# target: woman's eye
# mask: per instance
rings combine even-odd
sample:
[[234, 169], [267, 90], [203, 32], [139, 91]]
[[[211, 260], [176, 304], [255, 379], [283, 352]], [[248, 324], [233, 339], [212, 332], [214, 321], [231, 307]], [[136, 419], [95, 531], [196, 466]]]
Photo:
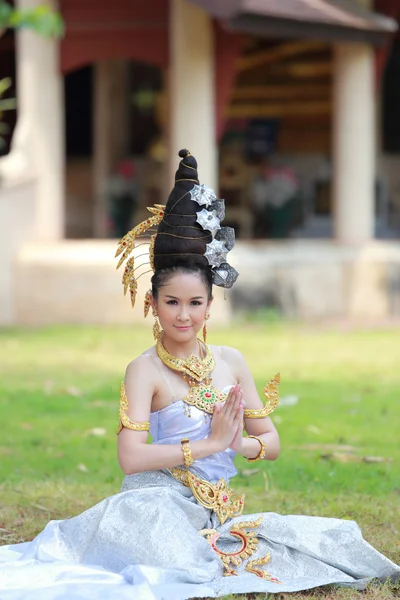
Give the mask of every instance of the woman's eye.
[[168, 306], [169, 305], [173, 305], [177, 304], [177, 301], [175, 300], [171, 300], [167, 301]]
[[195, 306], [200, 306], [202, 303], [198, 301], [192, 301], [192, 302], [191, 304]]

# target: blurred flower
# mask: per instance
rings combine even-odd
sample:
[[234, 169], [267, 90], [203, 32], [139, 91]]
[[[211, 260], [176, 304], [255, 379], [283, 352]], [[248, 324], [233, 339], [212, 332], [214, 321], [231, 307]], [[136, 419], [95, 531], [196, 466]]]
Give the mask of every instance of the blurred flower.
[[260, 175], [253, 181], [252, 190], [253, 203], [259, 209], [263, 209], [268, 205], [276, 208], [280, 208], [290, 201], [299, 191], [299, 182], [292, 169], [286, 166], [279, 166], [275, 167], [266, 167]]

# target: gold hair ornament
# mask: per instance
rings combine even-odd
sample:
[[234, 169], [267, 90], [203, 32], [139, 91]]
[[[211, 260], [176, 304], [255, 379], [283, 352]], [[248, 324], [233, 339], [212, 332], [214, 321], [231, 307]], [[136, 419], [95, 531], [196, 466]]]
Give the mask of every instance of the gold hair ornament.
[[151, 306], [152, 294], [151, 290], [148, 290], [145, 295], [144, 306], [144, 317], [146, 318], [149, 312]]
[[[199, 181], [196, 179], [188, 179], [184, 178], [186, 179], [179, 179], [175, 180], [175, 183], [180, 182], [188, 182], [186, 181], [195, 182], [197, 184], [199, 184]], [[191, 168], [193, 167], [187, 167], [189, 166], [185, 165], [186, 167]]]
[[[124, 287], [124, 295], [130, 288], [130, 294], [132, 307], [134, 306], [137, 292], [137, 278], [135, 276], [135, 268], [140, 268], [135, 266], [135, 261], [134, 257], [128, 258], [135, 247], [135, 240], [140, 236], [153, 227], [158, 226], [163, 219], [165, 207], [164, 205], [155, 204], [153, 207], [147, 207], [152, 216], [137, 225], [130, 231], [119, 241], [117, 250], [115, 256], [117, 257], [122, 253], [121, 257], [116, 268], [118, 269], [128, 257], [122, 280]], [[154, 249], [155, 235], [151, 236], [150, 245], [150, 264], [154, 259]]]
[[153, 234], [150, 239], [149, 254], [149, 258], [150, 266], [153, 272], [155, 271], [154, 262], [154, 251], [157, 234]]
[[244, 418], [255, 419], [268, 417], [277, 407], [279, 403], [279, 395], [278, 386], [280, 382], [280, 375], [281, 374], [277, 373], [274, 378], [270, 380], [267, 384], [264, 389], [264, 395], [267, 401], [265, 405], [262, 409], [244, 409]]

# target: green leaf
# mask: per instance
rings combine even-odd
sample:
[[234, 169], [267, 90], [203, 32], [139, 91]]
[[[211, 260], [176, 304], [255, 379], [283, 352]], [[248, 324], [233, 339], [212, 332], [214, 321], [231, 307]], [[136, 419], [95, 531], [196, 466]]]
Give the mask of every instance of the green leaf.
[[12, 84], [12, 81], [10, 77], [7, 77], [0, 80], [0, 96], [2, 96], [6, 90], [10, 88]]

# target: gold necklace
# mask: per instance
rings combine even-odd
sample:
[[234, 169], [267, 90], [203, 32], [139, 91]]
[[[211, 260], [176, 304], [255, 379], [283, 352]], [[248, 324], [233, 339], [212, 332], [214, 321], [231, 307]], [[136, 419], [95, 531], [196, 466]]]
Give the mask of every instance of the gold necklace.
[[[192, 354], [187, 358], [181, 358], [171, 355], [163, 344], [162, 337], [157, 340], [156, 348], [158, 356], [165, 365], [174, 370], [180, 372], [194, 380], [200, 382], [209, 377], [215, 367], [215, 360], [209, 348], [206, 345], [206, 355], [203, 357], [198, 357]], [[200, 341], [198, 341], [201, 349]]]
[[[211, 374], [215, 367], [215, 359], [209, 347], [205, 345], [206, 352], [204, 357], [198, 357], [192, 354], [186, 359], [176, 357], [169, 353], [162, 342], [162, 336], [157, 341], [156, 347], [157, 353], [160, 359], [165, 365], [173, 370], [181, 373], [189, 386], [189, 392], [182, 400], [189, 406], [189, 410], [185, 413], [190, 417], [190, 406], [195, 406], [199, 409], [209, 414], [213, 414], [214, 410], [215, 404], [226, 400], [226, 394], [211, 385]], [[200, 341], [198, 339], [200, 350], [203, 350]]]

